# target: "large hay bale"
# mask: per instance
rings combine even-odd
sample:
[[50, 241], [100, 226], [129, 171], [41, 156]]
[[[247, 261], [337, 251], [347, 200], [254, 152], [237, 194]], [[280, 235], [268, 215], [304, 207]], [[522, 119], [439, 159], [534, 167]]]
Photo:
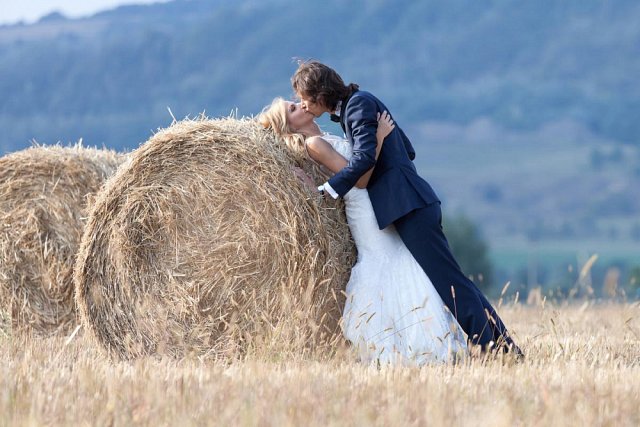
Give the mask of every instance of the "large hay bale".
[[75, 270], [76, 296], [83, 323], [112, 355], [127, 359], [146, 354], [161, 354], [173, 356], [237, 356], [250, 351], [265, 352], [317, 348], [336, 337], [343, 301], [342, 294], [355, 256], [343, 211], [337, 203], [320, 200], [301, 185], [293, 174], [294, 157], [267, 132], [250, 119], [202, 119], [178, 122], [156, 134], [136, 151], [98, 195], [89, 217]]
[[77, 324], [76, 311], [74, 299], [73, 267], [87, 212], [88, 197], [94, 194], [124, 159], [112, 151], [88, 148], [77, 145], [72, 147], [52, 146], [38, 146], [10, 154], [0, 158], [0, 307], [10, 318], [14, 331], [29, 329], [45, 334], [68, 330]]

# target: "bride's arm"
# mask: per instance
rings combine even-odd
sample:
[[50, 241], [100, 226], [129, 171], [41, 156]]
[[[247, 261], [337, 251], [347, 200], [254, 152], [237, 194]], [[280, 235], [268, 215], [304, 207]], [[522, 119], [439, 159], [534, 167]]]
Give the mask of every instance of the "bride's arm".
[[[333, 148], [326, 140], [318, 136], [314, 136], [307, 139], [306, 141], [308, 152], [312, 159], [328, 168], [331, 172], [336, 173], [343, 169], [348, 164], [347, 160], [336, 151]], [[386, 111], [378, 118], [377, 143], [375, 158], [377, 159], [379, 155], [386, 136], [394, 129], [395, 125]], [[374, 168], [370, 168], [357, 182], [356, 187], [365, 189], [367, 185]]]
[[[376, 134], [377, 142], [375, 157], [376, 161], [377, 161], [386, 137], [387, 137], [396, 126], [386, 110], [382, 114], [378, 113], [378, 126]], [[370, 169], [357, 181], [356, 186], [359, 188], [366, 188], [375, 166]]]

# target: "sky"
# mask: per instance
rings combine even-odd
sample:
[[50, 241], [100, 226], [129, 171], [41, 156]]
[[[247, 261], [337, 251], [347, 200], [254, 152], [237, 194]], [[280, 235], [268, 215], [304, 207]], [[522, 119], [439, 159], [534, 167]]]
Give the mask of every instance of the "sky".
[[168, 1], [166, 0], [0, 0], [0, 24], [9, 24], [23, 21], [27, 23], [31, 23], [36, 21], [41, 17], [54, 11], [58, 11], [69, 17], [78, 17], [90, 15], [103, 10], [111, 9], [124, 4], [145, 4]]

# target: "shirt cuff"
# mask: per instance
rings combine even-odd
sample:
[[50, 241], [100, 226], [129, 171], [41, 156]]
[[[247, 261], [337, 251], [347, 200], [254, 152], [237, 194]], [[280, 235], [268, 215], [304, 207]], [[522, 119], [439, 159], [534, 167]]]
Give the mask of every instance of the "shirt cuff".
[[329, 193], [334, 199], [338, 199], [339, 197], [338, 193], [334, 190], [328, 182], [326, 182], [318, 188], [320, 189], [320, 188]]

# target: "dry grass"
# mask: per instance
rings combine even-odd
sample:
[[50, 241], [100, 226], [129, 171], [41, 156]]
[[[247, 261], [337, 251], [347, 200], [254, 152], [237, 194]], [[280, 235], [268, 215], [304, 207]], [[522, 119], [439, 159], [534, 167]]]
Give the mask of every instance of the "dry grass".
[[39, 339], [0, 337], [0, 425], [286, 425], [497, 425], [640, 425], [640, 306], [633, 304], [532, 308], [518, 305], [501, 308], [501, 315], [516, 334], [528, 356], [524, 363], [472, 360], [457, 366], [377, 369], [354, 362], [348, 353], [322, 357], [294, 357], [284, 360], [250, 357], [233, 363], [209, 361], [140, 358], [133, 362], [113, 362], [98, 351], [80, 334], [66, 346], [63, 338]]
[[112, 151], [88, 148], [77, 145], [72, 147], [52, 146], [38, 146], [4, 156], [0, 160], [0, 324], [10, 322], [15, 330], [28, 329], [42, 334], [69, 331], [77, 324], [76, 311], [73, 296], [73, 266], [87, 212], [88, 198], [94, 194], [125, 158]]
[[130, 161], [122, 166], [97, 197], [89, 216], [78, 257], [75, 274], [77, 302], [83, 323], [109, 353], [126, 359], [146, 354], [164, 354], [180, 357], [189, 354], [210, 357], [243, 355], [255, 348], [281, 355], [286, 348], [293, 352], [323, 348], [338, 336], [342, 302], [341, 291], [347, 281], [354, 258], [354, 250], [343, 213], [334, 202], [320, 201], [297, 180], [292, 171], [297, 159], [289, 153], [266, 131], [251, 120], [222, 119], [183, 120], [159, 132], [130, 155]]

